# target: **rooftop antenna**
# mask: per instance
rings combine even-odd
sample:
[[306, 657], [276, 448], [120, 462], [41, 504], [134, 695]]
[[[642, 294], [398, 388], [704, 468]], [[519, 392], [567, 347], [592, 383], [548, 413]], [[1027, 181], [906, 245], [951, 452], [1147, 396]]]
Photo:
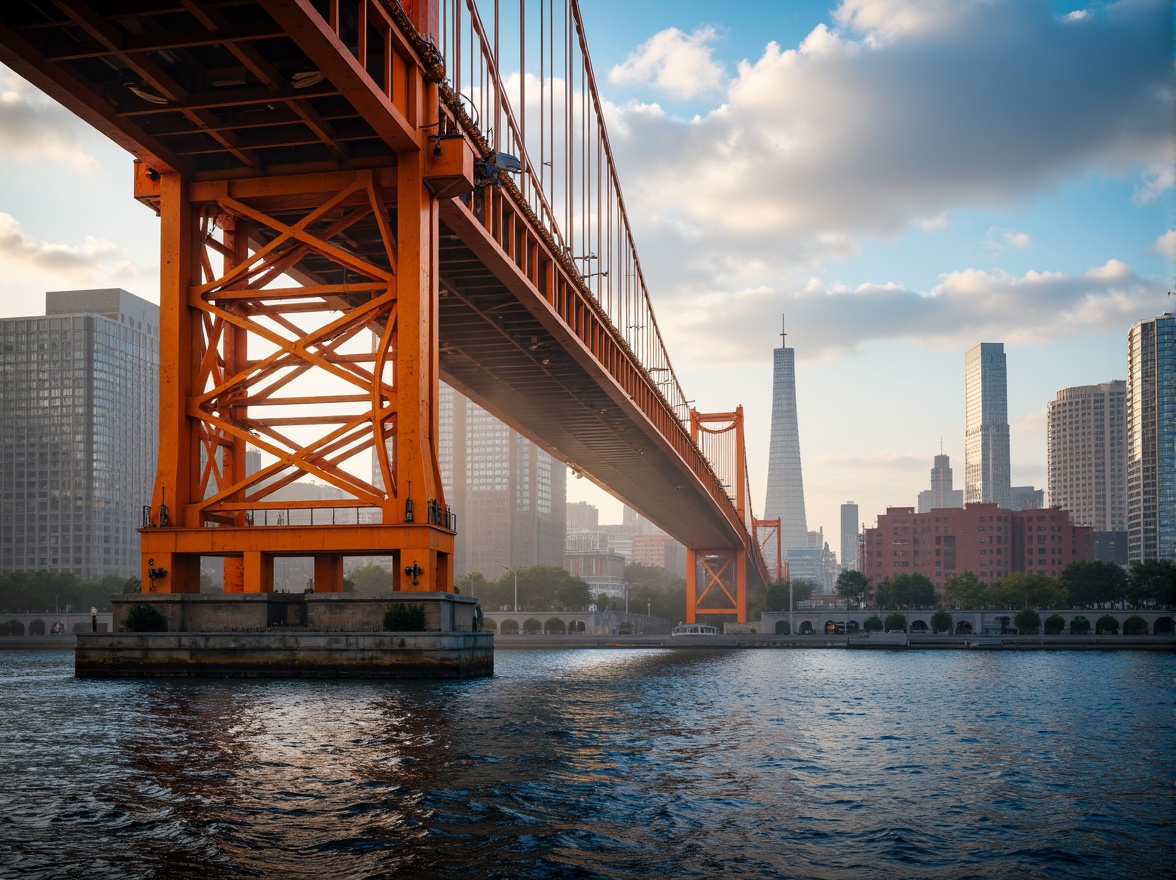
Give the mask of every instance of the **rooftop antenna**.
[[785, 316], [782, 312], [782, 331], [781, 335], [782, 339], [782, 348], [786, 347], [786, 335], [787, 337], [786, 329]]

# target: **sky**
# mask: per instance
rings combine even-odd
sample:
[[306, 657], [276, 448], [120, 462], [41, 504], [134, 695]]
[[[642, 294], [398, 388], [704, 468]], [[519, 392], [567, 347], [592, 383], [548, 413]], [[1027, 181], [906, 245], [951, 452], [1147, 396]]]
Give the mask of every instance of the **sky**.
[[[784, 321], [797, 361], [798, 414], [808, 524], [839, 549], [839, 505], [854, 500], [867, 526], [889, 506], [914, 506], [942, 446], [963, 486], [964, 353], [980, 341], [1006, 344], [1013, 485], [1047, 486], [1046, 405], [1061, 388], [1126, 378], [1126, 336], [1133, 323], [1171, 309], [1176, 235], [1173, 219], [1172, 8], [1161, 0], [1086, 3], [1025, 0], [871, 0], [705, 3], [700, 0], [586, 0], [582, 14], [633, 232], [663, 336], [684, 391], [704, 413], [744, 406], [753, 507], [762, 515], [771, 419], [772, 353]], [[158, 220], [131, 198], [131, 157], [0, 66], [0, 317], [42, 313], [44, 290], [115, 286], [158, 301]], [[569, 480], [569, 498], [600, 506], [602, 523], [620, 521], [620, 505], [584, 480]]]

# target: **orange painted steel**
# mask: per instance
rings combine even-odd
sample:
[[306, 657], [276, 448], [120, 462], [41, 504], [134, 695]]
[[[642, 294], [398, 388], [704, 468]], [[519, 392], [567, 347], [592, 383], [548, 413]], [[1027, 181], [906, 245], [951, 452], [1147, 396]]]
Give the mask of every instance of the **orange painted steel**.
[[781, 580], [784, 570], [781, 531], [781, 519], [762, 519], [754, 518], [753, 523], [753, 533], [762, 558], [769, 543], [774, 541], [775, 547], [775, 568], [769, 567], [769, 574], [773, 582]]
[[[437, 281], [438, 191], [449, 196], [472, 187], [472, 158], [464, 141], [430, 144], [428, 130], [438, 125], [436, 87], [425, 80], [420, 64], [389, 65], [381, 88], [355, 73], [367, 63], [336, 46], [338, 36], [302, 2], [274, 2], [269, 11], [336, 59], [330, 68], [334, 83], [350, 83], [354, 103], [371, 105], [392, 126], [384, 135], [397, 150], [393, 168], [192, 180], [178, 171], [157, 172], [162, 254], [160, 456], [149, 521], [141, 532], [143, 583], [156, 592], [197, 592], [200, 555], [227, 556], [225, 591], [272, 592], [274, 556], [313, 555], [317, 592], [341, 591], [344, 555], [391, 555], [395, 562], [395, 587], [402, 590], [453, 591], [453, 521], [444, 500], [437, 454]], [[372, 522], [356, 526], [269, 524], [271, 511], [323, 507], [324, 503], [274, 500], [273, 493], [303, 477], [315, 478], [341, 491], [329, 507], [367, 514]], [[379, 480], [357, 476], [348, 461], [373, 454]], [[245, 472], [246, 446], [265, 452], [268, 462], [252, 473]], [[387, 19], [375, 33], [390, 60], [395, 28]], [[377, 12], [384, 7], [365, 2], [362, 11]]]
[[[340, 589], [341, 556], [359, 552], [396, 554], [399, 588], [450, 589], [453, 522], [444, 504], [437, 464], [437, 380], [455, 378], [497, 414], [575, 467], [603, 485], [613, 478], [652, 514], [668, 493], [681, 493], [665, 515], [704, 557], [703, 607], [728, 593], [741, 620], [744, 571], [767, 575], [753, 530], [739, 410], [738, 466], [729, 474], [700, 447], [700, 433], [686, 427], [689, 407], [661, 337], [620, 191], [577, 1], [519, 3], [519, 106], [532, 116], [516, 115], [498, 61], [500, 3], [487, 27], [474, 0], [245, 0], [227, 5], [141, 0], [120, 18], [108, 18], [87, 0], [13, 1], [0, 6], [0, 58], [138, 157], [134, 194], [161, 214], [162, 399], [159, 476], [143, 541], [143, 582], [156, 590], [196, 590], [200, 555], [224, 556], [226, 590], [270, 590], [275, 555], [315, 556], [316, 589]], [[321, 502], [279, 501], [274, 493], [305, 475], [329, 484], [345, 497]], [[487, 356], [480, 361], [438, 335], [442, 312], [455, 339], [474, 321], [462, 342]], [[542, 395], [555, 424], [531, 425], [525, 400]], [[379, 479], [360, 477], [348, 461], [376, 452]], [[246, 444], [265, 453], [265, 465], [252, 474], [245, 467]], [[522, 166], [516, 177], [495, 169], [505, 152]], [[439, 278], [448, 304], [461, 301], [463, 310], [439, 309]], [[482, 274], [463, 274], [467, 255], [475, 257]], [[579, 434], [560, 434], [559, 422], [574, 423]], [[438, 237], [454, 261], [441, 265]], [[527, 101], [528, 76], [540, 100]]]
[[[700, 614], [735, 616], [735, 622], [744, 623], [747, 619], [747, 583], [749, 555], [758, 554], [758, 547], [754, 543], [735, 547], [709, 548], [689, 547], [687, 555], [687, 598], [686, 623], [694, 623]], [[733, 412], [703, 414], [691, 408], [690, 415], [691, 439], [700, 447], [704, 436], [732, 435], [728, 448], [733, 455], [723, 456], [715, 446], [711, 458], [720, 474], [727, 473], [735, 493], [731, 500], [741, 521], [745, 520], [749, 505], [747, 490], [743, 410], [741, 405]]]

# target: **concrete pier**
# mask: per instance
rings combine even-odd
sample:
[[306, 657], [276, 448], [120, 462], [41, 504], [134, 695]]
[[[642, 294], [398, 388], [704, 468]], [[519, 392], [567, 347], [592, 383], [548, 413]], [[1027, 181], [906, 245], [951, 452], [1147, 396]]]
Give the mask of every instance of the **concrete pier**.
[[489, 633], [301, 633], [285, 632], [223, 633], [79, 633], [75, 650], [75, 674], [81, 678], [190, 677], [253, 678], [460, 679], [493, 675], [493, 635]]
[[[381, 594], [136, 594], [112, 597], [114, 633], [76, 633], [75, 674], [83, 678], [195, 677], [458, 679], [493, 675], [494, 634], [476, 631], [476, 599], [451, 594], [397, 592]], [[419, 605], [424, 609], [424, 632], [383, 632], [384, 612], [396, 604]], [[154, 611], [159, 631], [129, 632], [128, 619], [136, 605]]]

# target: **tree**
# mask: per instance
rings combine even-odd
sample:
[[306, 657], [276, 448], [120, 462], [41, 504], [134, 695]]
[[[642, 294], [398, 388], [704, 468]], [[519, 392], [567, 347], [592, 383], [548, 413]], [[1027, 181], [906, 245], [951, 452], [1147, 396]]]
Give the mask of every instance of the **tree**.
[[566, 624], [561, 618], [555, 617], [550, 617], [544, 624], [544, 630], [545, 634], [558, 634], [563, 635], [566, 631]]
[[1019, 634], [1034, 634], [1039, 631], [1041, 624], [1041, 619], [1040, 615], [1037, 611], [1027, 608], [1020, 611], [1013, 620]]
[[647, 610], [653, 616], [662, 618], [672, 623], [684, 620], [686, 615], [686, 584], [684, 579], [676, 576], [663, 567], [633, 564], [625, 566], [625, 579], [629, 586], [630, 611], [643, 612]]
[[953, 620], [952, 615], [944, 609], [940, 608], [933, 613], [930, 619], [930, 625], [933, 633], [948, 632], [952, 631]]
[[528, 635], [533, 635], [538, 633], [541, 631], [542, 625], [538, 618], [530, 617], [523, 622], [523, 631]]
[[1110, 562], [1095, 560], [1085, 560], [1071, 563], [1064, 569], [1059, 577], [1059, 583], [1066, 592], [1069, 604], [1073, 607], [1089, 607], [1105, 603], [1124, 599], [1129, 593], [1130, 581], [1125, 571], [1119, 566]]
[[890, 608], [897, 607], [916, 608], [935, 605], [935, 591], [933, 583], [925, 575], [904, 573], [885, 578], [878, 586], [876, 592], [879, 606]]
[[1043, 630], [1046, 635], [1057, 635], [1062, 633], [1065, 627], [1065, 619], [1060, 615], [1055, 613], [1045, 619]]
[[943, 588], [945, 600], [954, 607], [968, 609], [978, 609], [984, 606], [987, 587], [973, 572], [966, 570], [953, 576], [946, 581]]
[[1072, 635], [1083, 635], [1090, 633], [1091, 625], [1088, 619], [1085, 616], [1079, 615], [1072, 618], [1070, 625], [1070, 630]]
[[1048, 608], [1065, 607], [1067, 597], [1064, 589], [1057, 580], [1046, 575], [1024, 572], [1017, 572], [988, 587], [987, 600], [990, 607], [1023, 608]]
[[392, 591], [394, 586], [392, 570], [372, 561], [347, 571], [347, 576], [354, 583], [356, 592], [370, 594]]
[[872, 593], [870, 579], [860, 571], [849, 569], [841, 572], [838, 576], [836, 582], [836, 589], [838, 594], [846, 598], [859, 597], [862, 602], [868, 601]]
[[806, 601], [810, 599], [814, 592], [817, 592], [819, 585], [812, 581], [801, 578], [793, 578], [791, 581], [791, 586], [794, 602]]
[[879, 632], [883, 630], [883, 621], [878, 615], [872, 615], [863, 622], [863, 630], [867, 632]]
[[789, 586], [786, 580], [778, 580], [766, 587], [765, 600], [765, 610], [771, 612], [783, 612], [789, 610]]
[[1176, 604], [1176, 561], [1168, 560], [1150, 560], [1142, 562], [1132, 562], [1130, 571], [1129, 595], [1133, 603], [1140, 604], [1151, 601], [1162, 607], [1170, 607]]
[[887, 632], [894, 630], [905, 632], [907, 624], [907, 619], [905, 615], [897, 612], [892, 612], [886, 616], [884, 625]]

